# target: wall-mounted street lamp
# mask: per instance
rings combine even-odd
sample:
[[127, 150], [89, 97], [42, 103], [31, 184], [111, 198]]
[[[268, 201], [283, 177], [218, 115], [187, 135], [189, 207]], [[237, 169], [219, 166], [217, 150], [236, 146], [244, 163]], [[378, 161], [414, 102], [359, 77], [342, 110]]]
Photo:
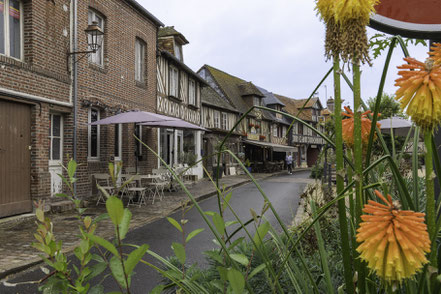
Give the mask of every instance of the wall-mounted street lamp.
[[[104, 33], [100, 27], [97, 21], [93, 21], [92, 24], [89, 24], [85, 31], [87, 39], [87, 43], [90, 50], [86, 51], [79, 51], [69, 52], [67, 53], [68, 57], [72, 55], [83, 54], [88, 55], [86, 54], [95, 53], [99, 50], [100, 46], [101, 47]], [[78, 63], [78, 60], [74, 61]]]

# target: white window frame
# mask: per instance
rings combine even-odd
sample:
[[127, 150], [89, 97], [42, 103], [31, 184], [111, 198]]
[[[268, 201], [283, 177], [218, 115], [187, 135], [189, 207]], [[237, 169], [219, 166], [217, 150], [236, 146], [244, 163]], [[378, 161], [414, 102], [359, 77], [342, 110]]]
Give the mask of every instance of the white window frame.
[[92, 157], [91, 154], [91, 131], [93, 126], [90, 125], [91, 121], [91, 111], [94, 110], [98, 112], [97, 120], [101, 119], [100, 118], [100, 110], [96, 108], [90, 107], [88, 113], [88, 160], [91, 161], [95, 161], [99, 160], [100, 154], [100, 125], [97, 125], [97, 156]]
[[[99, 66], [104, 67], [104, 48], [105, 44], [104, 35], [100, 37], [102, 38], [101, 42], [101, 45], [97, 51], [97, 52], [89, 54], [89, 62], [95, 64]], [[103, 32], [104, 32], [105, 26], [105, 19], [103, 15], [96, 11], [92, 9], [88, 9], [88, 24], [91, 24], [93, 20], [94, 21], [98, 21], [98, 25], [100, 23], [99, 22], [97, 18], [101, 19], [102, 23], [100, 27]], [[100, 56], [100, 60], [98, 60], [97, 56]], [[89, 51], [92, 48], [88, 48]]]
[[278, 137], [277, 134], [278, 134], [278, 130], [277, 125], [273, 125], [273, 135], [274, 137]]
[[139, 82], [143, 83], [145, 82], [146, 54], [146, 43], [137, 37], [135, 40], [135, 80]]
[[9, 18], [9, 14], [10, 0], [4, 0], [3, 17], [4, 15], [4, 48], [5, 52], [4, 53], [0, 53], [0, 55], [4, 55], [14, 59], [22, 61], [23, 60], [24, 52], [24, 35], [23, 30], [24, 26], [23, 15], [23, 1], [19, 0], [20, 18], [20, 56], [19, 58], [11, 56], [10, 51], [10, 39]]
[[196, 84], [195, 80], [191, 79], [189, 79], [188, 88], [189, 86], [189, 104], [192, 105], [196, 106]]
[[261, 106], [261, 98], [255, 96], [253, 99], [253, 105], [256, 106]]
[[214, 113], [214, 127], [220, 129], [220, 112], [215, 110]]
[[118, 144], [118, 148], [119, 154], [114, 154], [114, 160], [117, 161], [121, 161], [122, 159], [122, 124], [116, 124], [115, 125], [115, 129], [117, 125], [118, 125], [118, 133], [113, 135], [118, 137], [118, 141], [114, 143], [116, 143]]
[[221, 128], [225, 130], [228, 130], [228, 114], [226, 113], [222, 113], [222, 115]]
[[169, 95], [175, 97], [175, 98], [179, 98], [179, 71], [176, 67], [172, 66], [170, 66], [169, 69]]
[[[50, 116], [50, 125], [49, 136], [50, 144], [49, 165], [54, 165], [58, 164], [62, 162], [63, 156], [63, 146], [64, 142], [63, 138], [64, 130], [64, 120], [62, 115], [58, 113], [51, 113]], [[53, 144], [53, 139], [54, 139], [56, 138], [60, 139], [60, 159], [53, 159], [53, 149], [54, 151]], [[58, 136], [54, 136], [53, 133], [53, 126], [54, 126], [53, 122], [53, 118], [55, 115], [60, 117], [60, 135]]]

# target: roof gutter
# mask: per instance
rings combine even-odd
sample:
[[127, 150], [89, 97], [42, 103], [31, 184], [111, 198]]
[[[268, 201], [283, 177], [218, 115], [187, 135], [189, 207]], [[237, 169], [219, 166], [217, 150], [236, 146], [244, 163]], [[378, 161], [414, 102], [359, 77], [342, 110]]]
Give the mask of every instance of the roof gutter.
[[140, 4], [137, 1], [133, 0], [126, 0], [129, 4], [149, 19], [153, 21], [157, 26], [163, 27], [165, 25], [161, 21], [148, 11]]

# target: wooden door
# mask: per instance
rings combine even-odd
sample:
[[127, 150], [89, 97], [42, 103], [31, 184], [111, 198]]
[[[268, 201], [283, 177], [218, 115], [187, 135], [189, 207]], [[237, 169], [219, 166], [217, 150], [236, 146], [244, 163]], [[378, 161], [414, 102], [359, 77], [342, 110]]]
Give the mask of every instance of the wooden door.
[[32, 206], [30, 194], [30, 154], [31, 138], [30, 134], [31, 128], [31, 110], [29, 105], [0, 100], [0, 217], [4, 217], [28, 212], [32, 211]]

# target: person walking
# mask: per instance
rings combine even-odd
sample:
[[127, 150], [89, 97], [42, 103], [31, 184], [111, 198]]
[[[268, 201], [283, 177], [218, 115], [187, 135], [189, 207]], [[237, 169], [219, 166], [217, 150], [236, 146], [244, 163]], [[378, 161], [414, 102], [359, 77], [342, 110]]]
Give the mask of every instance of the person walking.
[[293, 159], [291, 153], [289, 153], [286, 157], [286, 163], [288, 170], [288, 174], [292, 174], [292, 167]]

